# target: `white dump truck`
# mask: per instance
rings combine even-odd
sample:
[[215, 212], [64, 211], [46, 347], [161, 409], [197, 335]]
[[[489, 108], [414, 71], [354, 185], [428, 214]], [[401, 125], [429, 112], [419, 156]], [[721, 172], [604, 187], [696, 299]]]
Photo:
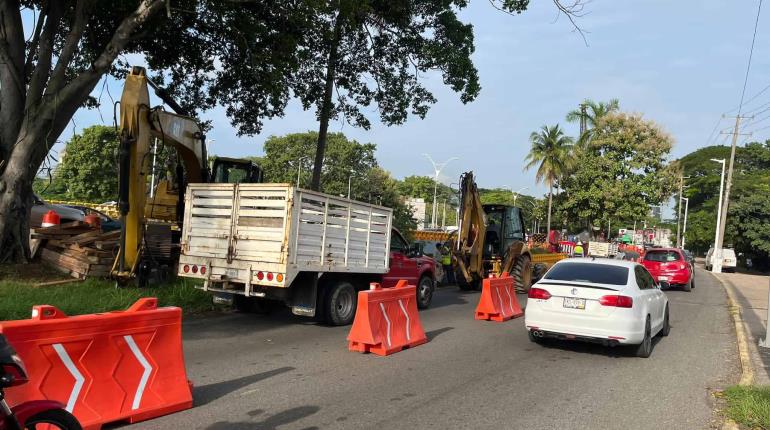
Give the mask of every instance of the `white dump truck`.
[[186, 193], [178, 275], [203, 280], [202, 289], [214, 293], [217, 300], [230, 302], [239, 310], [250, 310], [268, 300], [284, 302], [298, 315], [318, 316], [332, 325], [350, 324], [355, 314], [357, 290], [368, 288], [371, 282], [380, 282], [385, 287], [394, 286], [399, 279], [404, 279], [417, 286], [417, 303], [420, 308], [429, 307], [435, 287], [435, 262], [414, 246], [409, 246], [401, 234], [392, 227], [392, 209], [298, 188], [288, 184], [189, 184]]

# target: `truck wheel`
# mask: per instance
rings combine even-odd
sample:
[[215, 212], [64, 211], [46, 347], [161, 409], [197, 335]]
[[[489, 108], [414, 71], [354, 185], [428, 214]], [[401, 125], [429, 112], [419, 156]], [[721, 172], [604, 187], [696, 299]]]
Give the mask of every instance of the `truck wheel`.
[[327, 288], [324, 304], [324, 312], [326, 323], [330, 325], [337, 326], [347, 325], [351, 324], [354, 318], [356, 310], [357, 300], [356, 290], [350, 282], [344, 281], [339, 282]]
[[423, 276], [418, 283], [416, 289], [417, 301], [417, 305], [419, 309], [426, 309], [430, 306], [432, 299], [434, 291], [434, 284], [432, 279], [428, 276]]
[[532, 265], [530, 255], [519, 255], [513, 268], [513, 273], [511, 274], [514, 278], [516, 291], [519, 293], [528, 293], [531, 287], [532, 281]]

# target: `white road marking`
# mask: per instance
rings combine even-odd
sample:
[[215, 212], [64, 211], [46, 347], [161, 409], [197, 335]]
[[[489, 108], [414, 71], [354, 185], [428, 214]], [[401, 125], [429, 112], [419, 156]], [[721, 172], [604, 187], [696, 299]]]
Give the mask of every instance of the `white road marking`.
[[79, 370], [70, 357], [62, 344], [52, 344], [53, 347], [62, 362], [70, 373], [75, 379], [75, 383], [71, 392], [65, 408], [68, 412], [72, 413], [76, 403], [85, 381], [84, 377]]
[[388, 317], [383, 304], [381, 302], [379, 305], [383, 316], [385, 319], [387, 325], [386, 328], [386, 333], [387, 337], [388, 347], [391, 347], [391, 334], [390, 336], [391, 328], [391, 323]]
[[152, 367], [140, 350], [131, 335], [126, 335], [124, 338], [132, 352], [144, 369], [142, 376], [133, 400], [132, 410], [135, 410], [139, 408], [143, 394], [145, 389], [150, 375], [153, 369]]

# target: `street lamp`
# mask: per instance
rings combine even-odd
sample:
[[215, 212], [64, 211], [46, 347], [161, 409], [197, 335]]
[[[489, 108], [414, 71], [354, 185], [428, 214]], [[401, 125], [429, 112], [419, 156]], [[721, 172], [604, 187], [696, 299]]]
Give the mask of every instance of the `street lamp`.
[[721, 246], [718, 248], [719, 235], [721, 219], [724, 182], [726, 159], [712, 159], [710, 160], [722, 164], [720, 183], [719, 200], [715, 233], [714, 251], [712, 254], [713, 261], [712, 268], [712, 273], [721, 273], [722, 265], [722, 251]]
[[436, 229], [437, 206], [436, 208], [437, 200], [437, 191], [439, 174], [444, 167], [452, 161], [457, 160], [457, 157], [453, 157], [447, 160], [443, 163], [437, 163], [426, 153], [422, 155], [424, 155], [428, 158], [432, 165], [435, 173], [434, 182], [434, 191], [432, 211], [432, 221], [431, 219], [432, 228]]
[[685, 249], [686, 235], [687, 220], [689, 203], [689, 198], [681, 197], [683, 198], [681, 199], [685, 201], [685, 213], [684, 218], [682, 235], [681, 244], [681, 249]]
[[355, 170], [351, 169], [350, 171], [348, 187], [348, 191], [347, 198], [350, 199], [351, 195], [352, 178], [354, 173], [355, 173]]
[[529, 189], [528, 185], [524, 187], [520, 188], [517, 192], [513, 193], [514, 203], [513, 205], [516, 206], [516, 201], [519, 194], [523, 191]]
[[301, 186], [300, 185], [300, 179], [302, 164], [302, 162], [308, 159], [308, 157], [300, 157], [298, 160], [298, 166], [297, 183], [297, 187]]

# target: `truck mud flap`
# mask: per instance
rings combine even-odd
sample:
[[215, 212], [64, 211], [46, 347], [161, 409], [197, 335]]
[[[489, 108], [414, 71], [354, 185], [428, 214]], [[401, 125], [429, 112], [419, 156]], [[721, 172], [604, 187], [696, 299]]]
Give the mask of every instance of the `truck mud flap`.
[[293, 280], [291, 289], [293, 293], [290, 299], [290, 304], [293, 314], [302, 316], [313, 317], [316, 315], [317, 296], [318, 288], [318, 274], [315, 272], [302, 272]]

